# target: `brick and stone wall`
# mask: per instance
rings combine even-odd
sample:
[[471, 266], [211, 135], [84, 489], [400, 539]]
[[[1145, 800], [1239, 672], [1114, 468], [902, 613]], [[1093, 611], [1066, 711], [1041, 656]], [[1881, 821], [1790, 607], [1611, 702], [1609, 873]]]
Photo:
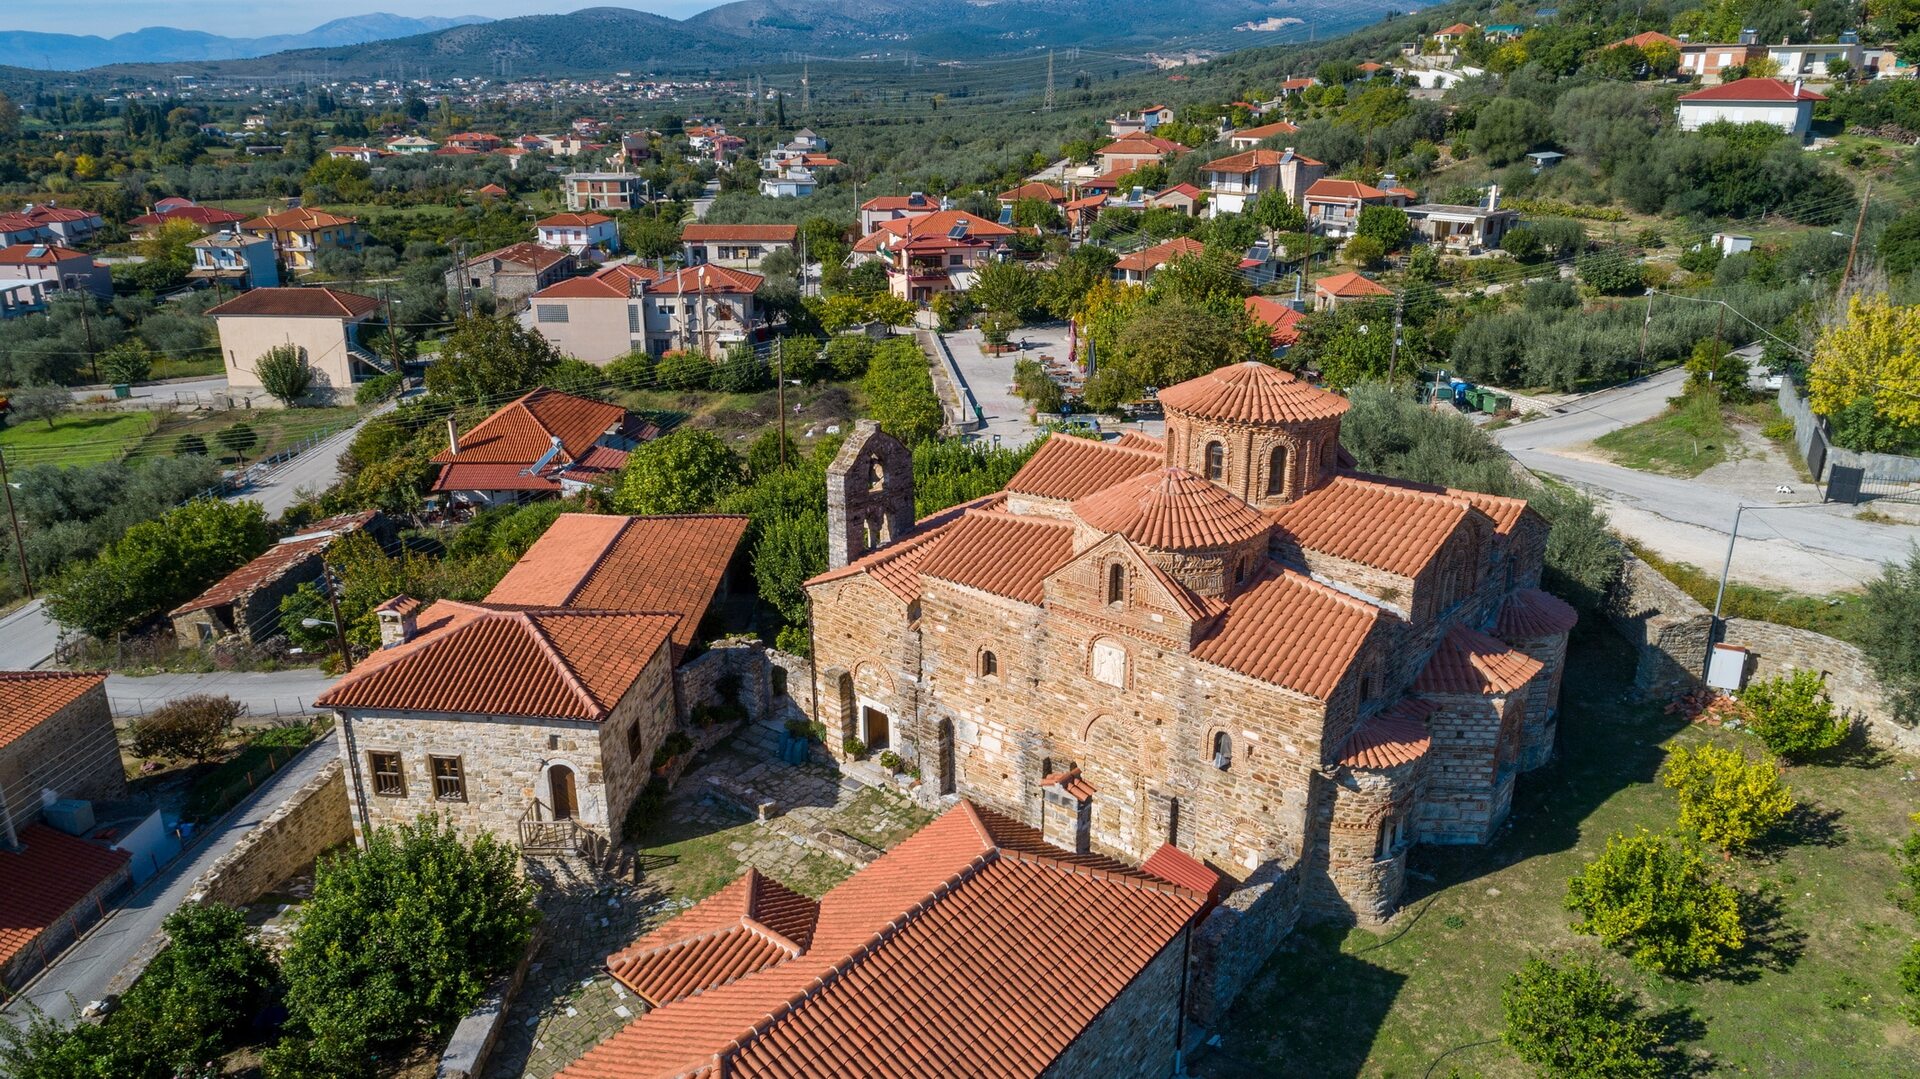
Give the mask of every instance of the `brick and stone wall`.
[[1238, 992], [1252, 981], [1278, 944], [1294, 929], [1301, 911], [1300, 874], [1275, 862], [1256, 871], [1205, 918], [1194, 932], [1189, 980], [1188, 1014], [1204, 1027], [1218, 1028]]
[[696, 707], [724, 704], [727, 679], [732, 679], [730, 691], [752, 719], [765, 717], [771, 705], [770, 667], [763, 647], [756, 640], [717, 642], [707, 652], [675, 669], [673, 673], [678, 720], [687, 723]]
[[211, 866], [196, 886], [194, 898], [240, 906], [254, 901], [287, 878], [305, 870], [320, 854], [351, 842], [353, 834], [344, 764], [338, 758], [326, 765], [283, 804], [240, 839], [240, 843]]
[[1723, 642], [1745, 648], [1751, 653], [1748, 670], [1749, 680], [1764, 680], [1802, 669], [1820, 672], [1836, 708], [1862, 721], [1869, 736], [1878, 743], [1910, 753], [1920, 753], [1920, 730], [1900, 725], [1894, 718], [1883, 686], [1875, 675], [1863, 652], [1853, 645], [1815, 632], [1747, 619], [1725, 619], [1722, 634]]
[[1041, 1074], [1048, 1079], [1077, 1079], [1081, 1077], [1158, 1079], [1175, 1074], [1176, 1043], [1181, 1034], [1180, 1010], [1181, 982], [1191, 927], [1165, 946]]
[[1326, 785], [1316, 818], [1324, 822], [1326, 842], [1312, 851], [1311, 872], [1307, 873], [1305, 902], [1309, 912], [1322, 919], [1368, 925], [1380, 924], [1392, 916], [1404, 887], [1407, 854], [1416, 836], [1410, 820], [1423, 793], [1428, 758], [1424, 756], [1393, 768], [1378, 770], [1344, 769], [1337, 782]]
[[1617, 631], [1636, 649], [1637, 657], [1633, 684], [1635, 693], [1646, 698], [1670, 697], [1698, 686], [1704, 671], [1712, 636], [1712, 617], [1708, 610], [1650, 566], [1628, 552], [1606, 602], [1606, 614]]
[[1505, 642], [1543, 664], [1543, 669], [1530, 681], [1526, 692], [1518, 767], [1523, 773], [1545, 765], [1552, 758], [1556, 737], [1558, 704], [1565, 663], [1568, 638], [1565, 633], [1541, 637], [1521, 637]]
[[106, 801], [126, 797], [126, 777], [103, 683], [92, 688], [65, 707], [0, 748], [0, 801], [15, 830], [40, 818], [43, 790], [52, 790], [58, 797]]
[[1439, 706], [1427, 717], [1432, 739], [1424, 792], [1416, 818], [1418, 841], [1435, 844], [1474, 844], [1487, 842], [1509, 810], [1519, 750], [1524, 693], [1509, 696], [1427, 695]]

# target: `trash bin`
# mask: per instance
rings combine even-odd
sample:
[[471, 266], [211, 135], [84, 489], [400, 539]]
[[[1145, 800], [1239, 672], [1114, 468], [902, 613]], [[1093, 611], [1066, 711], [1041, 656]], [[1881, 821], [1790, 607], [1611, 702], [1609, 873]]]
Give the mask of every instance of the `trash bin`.
[[131, 395], [131, 388], [130, 384], [123, 383], [112, 385], [113, 396], [117, 399], [128, 399]]
[[1493, 406], [1489, 411], [1496, 412], [1510, 411], [1512, 404], [1512, 399], [1509, 394], [1490, 394]]

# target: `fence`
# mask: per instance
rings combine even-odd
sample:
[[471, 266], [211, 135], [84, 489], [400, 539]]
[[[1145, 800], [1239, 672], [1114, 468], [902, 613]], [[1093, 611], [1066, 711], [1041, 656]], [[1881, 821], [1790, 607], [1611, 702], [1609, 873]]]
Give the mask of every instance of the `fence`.
[[[274, 725], [276, 721], [288, 719], [303, 719], [325, 713], [325, 709], [315, 707], [309, 698], [296, 696], [261, 699], [248, 694], [246, 698], [247, 712], [239, 725], [243, 727]], [[147, 697], [110, 697], [108, 699], [111, 712], [116, 718], [126, 719], [143, 717], [178, 698], [169, 696]]]
[[940, 363], [943, 371], [957, 398], [957, 411], [952, 419], [957, 430], [964, 433], [986, 427], [984, 413], [967, 381], [940, 333], [934, 330], [920, 329], [917, 333], [923, 350]]
[[1823, 486], [1827, 499], [1856, 504], [1881, 498], [1920, 502], [1920, 458], [1891, 454], [1860, 452], [1833, 445], [1826, 419], [1815, 414], [1793, 379], [1785, 378], [1776, 396], [1782, 413], [1792, 420], [1795, 430], [1795, 444], [1806, 463], [1809, 473]]

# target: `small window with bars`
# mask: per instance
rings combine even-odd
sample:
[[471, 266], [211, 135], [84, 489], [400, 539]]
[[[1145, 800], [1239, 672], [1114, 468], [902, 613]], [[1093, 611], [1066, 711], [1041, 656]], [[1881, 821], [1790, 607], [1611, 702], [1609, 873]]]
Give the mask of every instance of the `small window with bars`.
[[430, 762], [435, 798], [441, 801], [463, 802], [467, 799], [461, 758], [454, 756], [430, 756]]
[[565, 305], [542, 304], [535, 307], [537, 321], [541, 323], [569, 323], [569, 308]]
[[406, 792], [401, 757], [397, 752], [372, 751], [368, 754], [373, 790], [376, 795], [386, 797], [406, 797]]

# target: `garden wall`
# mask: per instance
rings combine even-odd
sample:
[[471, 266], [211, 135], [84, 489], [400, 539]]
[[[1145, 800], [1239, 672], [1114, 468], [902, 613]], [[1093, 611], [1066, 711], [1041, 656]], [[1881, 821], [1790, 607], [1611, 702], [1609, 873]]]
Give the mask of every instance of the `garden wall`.
[[1910, 753], [1920, 753], [1920, 731], [1896, 723], [1885, 693], [1861, 648], [1816, 632], [1747, 619], [1724, 619], [1721, 640], [1749, 650], [1748, 679], [1769, 679], [1801, 668], [1822, 674], [1828, 692], [1837, 707], [1863, 722], [1870, 737], [1876, 742]]
[[338, 758], [328, 764], [263, 821], [244, 836], [234, 848], [211, 866], [200, 880], [192, 898], [240, 906], [256, 900], [281, 881], [305, 870], [320, 854], [352, 841], [352, 825], [343, 765]]
[[[1791, 379], [1784, 379], [1777, 396], [1780, 410], [1794, 422], [1796, 447], [1818, 481], [1824, 482], [1829, 469], [1834, 466], [1861, 468], [1865, 481], [1890, 482], [1920, 482], [1920, 458], [1888, 454], [1856, 452], [1832, 444], [1824, 420], [1813, 413], [1807, 400], [1801, 395]], [[1816, 437], [1826, 448], [1816, 463], [1812, 450]]]

